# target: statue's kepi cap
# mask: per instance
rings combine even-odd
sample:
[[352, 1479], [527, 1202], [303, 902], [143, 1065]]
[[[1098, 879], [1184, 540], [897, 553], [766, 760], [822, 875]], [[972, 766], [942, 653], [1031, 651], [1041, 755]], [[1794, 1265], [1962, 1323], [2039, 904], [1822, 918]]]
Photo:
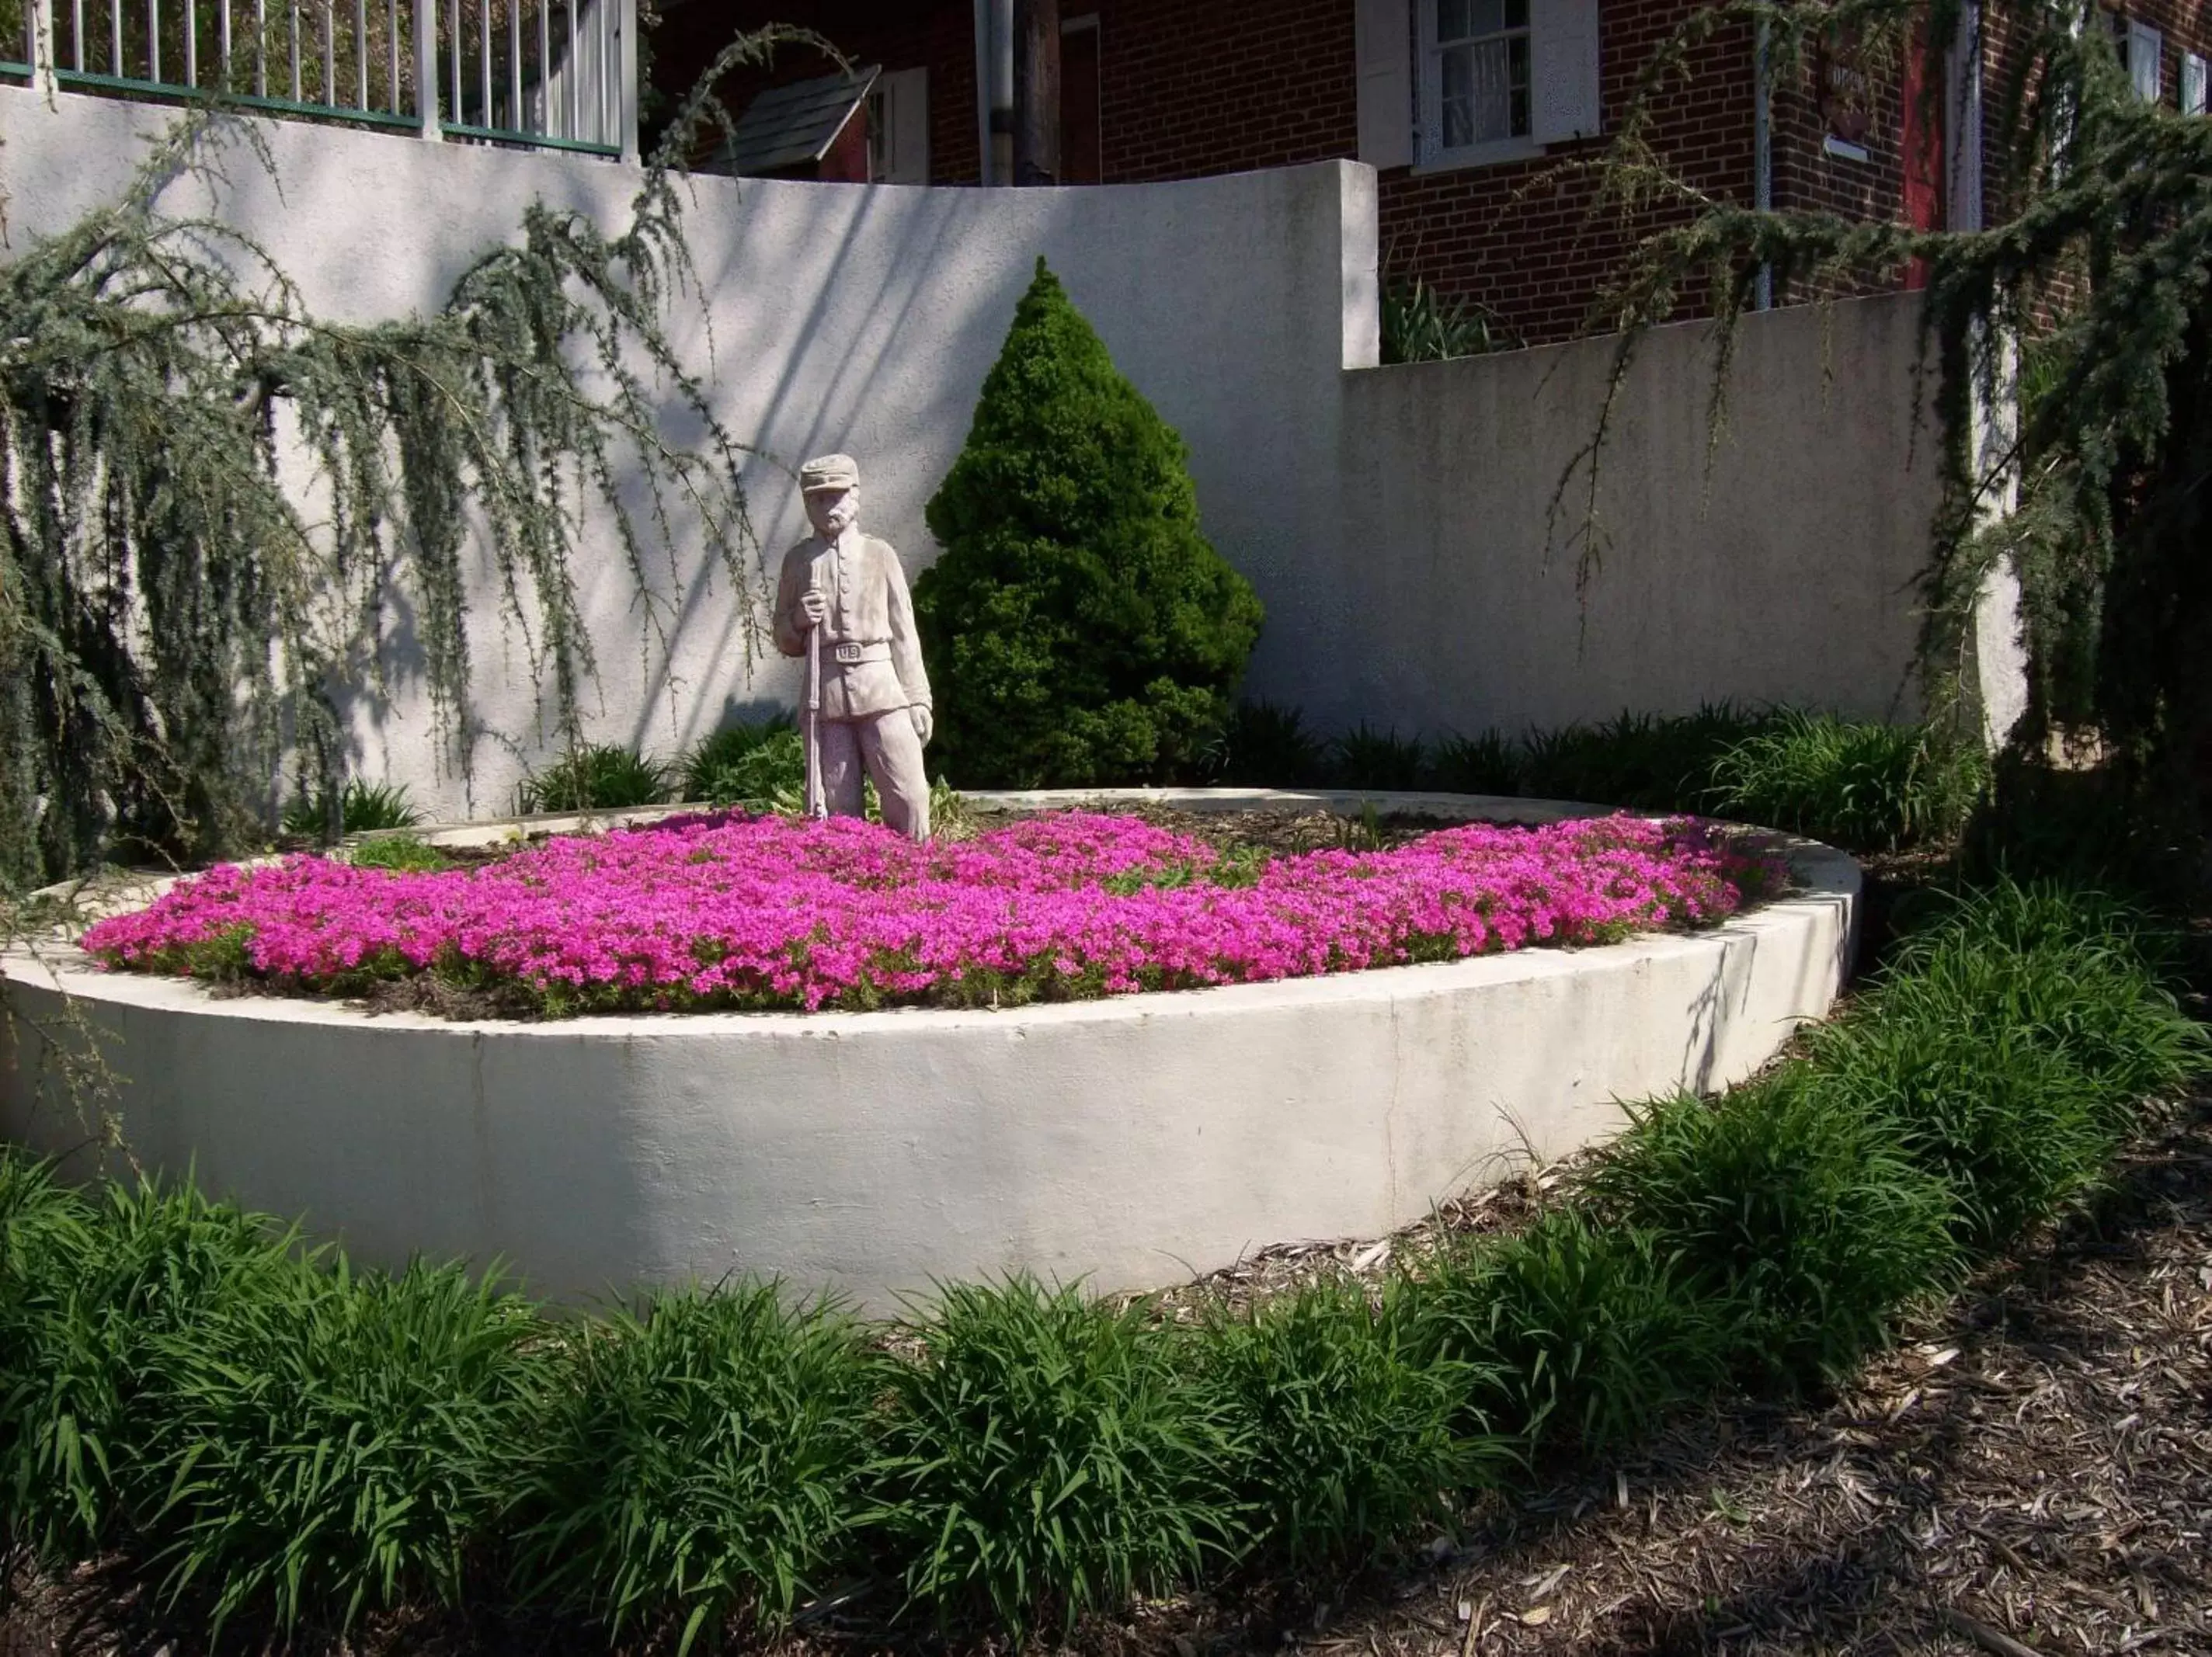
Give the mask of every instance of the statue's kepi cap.
[[800, 469], [799, 482], [802, 493], [842, 491], [857, 488], [859, 482], [857, 463], [849, 456], [840, 453], [818, 458], [806, 462]]

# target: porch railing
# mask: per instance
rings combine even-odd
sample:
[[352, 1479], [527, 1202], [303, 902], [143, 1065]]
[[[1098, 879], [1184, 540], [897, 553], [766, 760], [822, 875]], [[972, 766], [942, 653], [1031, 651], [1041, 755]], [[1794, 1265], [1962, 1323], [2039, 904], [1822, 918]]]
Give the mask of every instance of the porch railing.
[[0, 0], [0, 30], [18, 39], [0, 39], [0, 74], [58, 88], [157, 100], [216, 94], [258, 111], [415, 133], [422, 137], [555, 149], [633, 159], [637, 155], [636, 0]]

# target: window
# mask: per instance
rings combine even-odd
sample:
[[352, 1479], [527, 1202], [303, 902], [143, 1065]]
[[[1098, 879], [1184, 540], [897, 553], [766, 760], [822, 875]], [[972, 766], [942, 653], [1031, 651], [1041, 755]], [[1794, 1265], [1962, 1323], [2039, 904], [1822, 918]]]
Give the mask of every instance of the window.
[[1443, 155], [1529, 138], [1532, 132], [1530, 0], [1422, 0], [1423, 17], [1431, 34], [1427, 53], [1437, 104], [1432, 126], [1437, 149]]
[[[1593, 137], [1601, 130], [1599, 0], [1359, 0], [1360, 155], [1379, 166], [1455, 167], [1533, 156], [1547, 145]], [[1416, 116], [1410, 153], [1407, 153], [1405, 113], [1410, 102]], [[1414, 72], [1410, 89], [1405, 78], [1409, 60]]]
[[2137, 94], [2147, 102], [2157, 103], [2162, 96], [2162, 36], [2158, 29], [2136, 20], [2126, 23], [2125, 58], [2127, 67]]
[[882, 183], [926, 185], [929, 183], [927, 70], [920, 68], [881, 74], [869, 96], [867, 108], [870, 181]]
[[2184, 52], [2181, 67], [2180, 97], [2181, 110], [2184, 114], [2200, 116], [2206, 114], [2208, 108], [2206, 59], [2194, 52]]

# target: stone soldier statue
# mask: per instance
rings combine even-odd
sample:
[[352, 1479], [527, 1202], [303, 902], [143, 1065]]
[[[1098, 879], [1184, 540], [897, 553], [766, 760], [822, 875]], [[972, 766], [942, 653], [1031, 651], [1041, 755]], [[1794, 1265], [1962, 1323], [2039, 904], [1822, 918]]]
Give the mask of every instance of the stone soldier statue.
[[918, 841], [929, 836], [929, 792], [921, 751], [933, 732], [932, 696], [920, 650], [908, 585], [896, 554], [888, 543], [861, 534], [856, 526], [860, 501], [857, 463], [839, 453], [809, 461], [800, 470], [800, 489], [815, 534], [789, 550], [782, 563], [774, 617], [775, 637], [783, 654], [810, 659], [810, 703], [819, 704], [805, 721], [812, 769], [809, 810], [858, 816], [863, 810], [862, 770], [874, 781], [886, 825]]

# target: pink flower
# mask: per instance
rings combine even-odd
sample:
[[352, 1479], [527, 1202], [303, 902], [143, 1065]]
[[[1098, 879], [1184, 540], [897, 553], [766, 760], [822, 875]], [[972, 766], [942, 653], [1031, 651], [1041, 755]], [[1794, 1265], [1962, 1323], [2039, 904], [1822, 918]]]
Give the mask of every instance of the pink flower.
[[304, 992], [352, 992], [369, 980], [430, 971], [468, 984], [520, 986], [548, 1012], [629, 1009], [995, 1005], [1277, 979], [1554, 944], [1605, 943], [1637, 929], [1714, 924], [1782, 880], [1779, 865], [1734, 849], [1694, 822], [1618, 816], [1528, 828], [1473, 825], [1436, 832], [1389, 852], [1285, 854], [1217, 884], [1219, 856], [1208, 844], [1127, 816], [1071, 812], [1023, 820], [965, 842], [919, 847], [865, 822], [698, 816], [599, 837], [557, 840], [483, 867], [403, 874], [301, 856], [249, 871], [228, 865], [179, 883], [149, 907], [92, 928], [84, 947], [111, 968], [251, 977]]

